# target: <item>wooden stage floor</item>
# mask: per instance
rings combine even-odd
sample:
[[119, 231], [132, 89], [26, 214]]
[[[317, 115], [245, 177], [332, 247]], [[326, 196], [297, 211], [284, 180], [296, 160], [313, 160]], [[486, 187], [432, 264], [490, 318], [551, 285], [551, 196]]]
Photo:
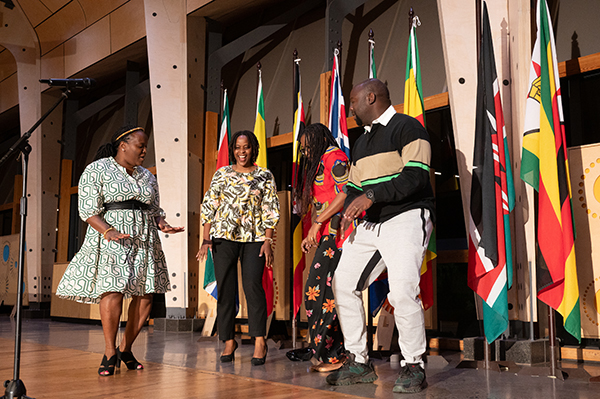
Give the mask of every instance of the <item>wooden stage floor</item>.
[[[90, 399], [113, 398], [264, 398], [306, 398], [323, 393], [316, 389], [238, 376], [229, 374], [199, 370], [144, 361], [145, 369], [140, 371], [129, 371], [123, 366], [117, 370], [114, 376], [100, 377], [96, 372], [99, 365], [99, 355], [95, 353], [46, 345], [24, 342], [22, 346], [20, 377], [27, 390], [27, 395], [37, 399], [50, 398], [83, 398]], [[0, 339], [0, 375], [4, 378], [13, 378], [14, 340]], [[328, 398], [346, 398], [352, 395], [328, 392]]]
[[[28, 396], [39, 399], [52, 398], [84, 398], [89, 399], [112, 398], [220, 398], [234, 399], [249, 398], [273, 399], [280, 398], [409, 398], [413, 399], [514, 398], [543, 399], [570, 398], [599, 398], [600, 384], [588, 382], [587, 376], [600, 376], [600, 364], [563, 363], [562, 367], [570, 373], [570, 377], [564, 381], [543, 377], [535, 377], [512, 371], [497, 372], [455, 368], [461, 360], [460, 352], [447, 352], [431, 358], [425, 368], [429, 387], [421, 393], [408, 396], [391, 393], [399, 366], [386, 359], [374, 359], [373, 363], [379, 378], [375, 383], [341, 387], [327, 386], [324, 374], [309, 372], [310, 362], [290, 362], [285, 355], [287, 349], [279, 349], [276, 343], [269, 339], [269, 352], [265, 366], [251, 366], [250, 361], [254, 346], [247, 344], [239, 346], [234, 363], [220, 364], [219, 358], [223, 346], [217, 339], [201, 339], [199, 333], [154, 331], [152, 327], [144, 327], [133, 348], [135, 355], [146, 367], [140, 371], [129, 371], [124, 366], [111, 377], [100, 377], [97, 373], [104, 345], [101, 326], [52, 321], [23, 319], [20, 379], [25, 383]], [[0, 314], [0, 381], [13, 379], [14, 323], [6, 316]], [[0, 386], [0, 397], [5, 389]]]

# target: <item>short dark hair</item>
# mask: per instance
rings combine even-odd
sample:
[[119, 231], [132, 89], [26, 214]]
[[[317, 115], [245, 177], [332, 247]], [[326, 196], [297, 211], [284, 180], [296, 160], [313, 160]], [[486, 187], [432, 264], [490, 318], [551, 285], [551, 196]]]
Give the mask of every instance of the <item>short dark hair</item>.
[[390, 103], [391, 105], [389, 90], [385, 83], [378, 79], [372, 78], [374, 79], [369, 79], [359, 84], [365, 88], [367, 93], [374, 93], [378, 99], [386, 103]]
[[248, 130], [243, 130], [235, 132], [232, 136], [229, 144], [229, 160], [230, 164], [236, 164], [234, 153], [236, 143], [237, 139], [241, 136], [247, 136], [248, 140], [251, 147], [251, 161], [254, 165], [258, 156], [260, 146], [258, 140], [253, 132]]

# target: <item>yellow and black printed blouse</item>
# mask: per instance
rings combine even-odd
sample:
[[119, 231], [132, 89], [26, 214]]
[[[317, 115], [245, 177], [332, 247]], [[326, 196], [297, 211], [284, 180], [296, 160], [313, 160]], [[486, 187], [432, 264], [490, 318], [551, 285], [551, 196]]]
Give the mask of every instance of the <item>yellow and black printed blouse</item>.
[[230, 166], [225, 166], [215, 171], [209, 189], [204, 196], [201, 211], [201, 217], [202, 223], [211, 223], [210, 234], [212, 238], [220, 238], [240, 242], [265, 241], [265, 229], [274, 229], [279, 220], [279, 211], [280, 207], [276, 187], [272, 173], [267, 169], [258, 166], [253, 172], [243, 173], [237, 172]]

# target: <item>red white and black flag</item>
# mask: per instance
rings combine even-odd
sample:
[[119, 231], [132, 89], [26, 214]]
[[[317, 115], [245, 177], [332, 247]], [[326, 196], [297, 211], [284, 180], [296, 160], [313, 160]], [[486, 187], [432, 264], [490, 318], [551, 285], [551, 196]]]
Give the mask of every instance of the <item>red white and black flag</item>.
[[510, 286], [512, 272], [510, 238], [509, 213], [514, 205], [511, 172], [507, 180], [507, 168], [510, 164], [505, 137], [505, 130], [489, 21], [486, 3], [484, 1], [480, 58], [478, 68], [478, 81], [476, 123], [473, 162], [469, 235], [469, 255], [468, 284], [483, 301], [484, 332], [488, 342], [493, 342], [508, 328], [508, 310], [507, 291]]

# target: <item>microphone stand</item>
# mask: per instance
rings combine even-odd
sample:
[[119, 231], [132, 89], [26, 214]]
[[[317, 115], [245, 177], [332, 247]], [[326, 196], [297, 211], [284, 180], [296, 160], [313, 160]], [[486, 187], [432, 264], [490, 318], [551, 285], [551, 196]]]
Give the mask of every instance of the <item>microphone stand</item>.
[[16, 319], [13, 379], [4, 381], [5, 393], [0, 399], [33, 399], [26, 396], [26, 389], [24, 383], [19, 379], [20, 367], [21, 339], [21, 326], [22, 322], [21, 318], [24, 277], [24, 257], [27, 209], [27, 176], [29, 155], [32, 149], [28, 141], [31, 136], [33, 131], [45, 120], [54, 109], [66, 99], [70, 93], [70, 89], [67, 85], [60, 98], [27, 132], [23, 134], [0, 160], [0, 166], [15, 152], [20, 151], [22, 155], [23, 189], [20, 204], [21, 227], [19, 241], [18, 270], [17, 298], [16, 309]]

